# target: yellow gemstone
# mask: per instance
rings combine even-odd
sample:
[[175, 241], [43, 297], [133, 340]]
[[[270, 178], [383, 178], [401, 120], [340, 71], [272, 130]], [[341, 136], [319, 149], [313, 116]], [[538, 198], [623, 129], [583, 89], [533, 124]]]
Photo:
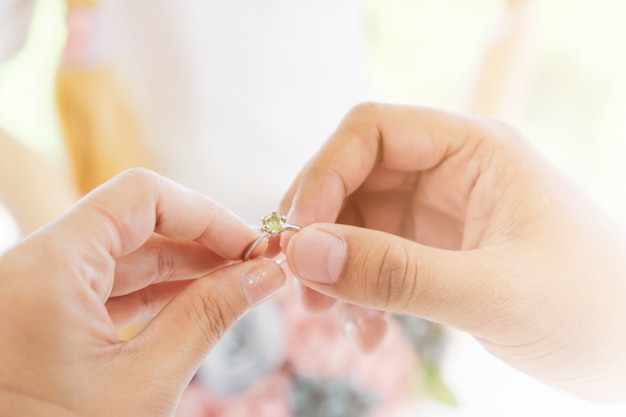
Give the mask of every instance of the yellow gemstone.
[[275, 235], [282, 233], [284, 230], [284, 225], [286, 221], [286, 217], [281, 215], [276, 212], [273, 212], [269, 215], [265, 216], [262, 220], [262, 227], [265, 232]]

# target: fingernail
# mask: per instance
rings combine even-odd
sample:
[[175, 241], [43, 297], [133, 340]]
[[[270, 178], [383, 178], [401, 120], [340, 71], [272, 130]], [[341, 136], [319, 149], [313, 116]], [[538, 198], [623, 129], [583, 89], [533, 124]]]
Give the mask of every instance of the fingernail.
[[388, 325], [385, 314], [379, 311], [356, 306], [347, 306], [339, 316], [340, 326], [345, 337], [355, 345], [360, 350], [364, 352], [370, 352], [376, 349], [380, 344], [386, 334]]
[[268, 299], [284, 286], [286, 280], [284, 270], [278, 265], [272, 261], [262, 260], [258, 260], [258, 265], [246, 272], [241, 279], [241, 284], [243, 292], [250, 306], [253, 307]]
[[295, 275], [302, 279], [327, 284], [331, 284], [337, 281], [344, 265], [346, 254], [346, 246], [344, 241], [336, 235], [313, 228], [305, 229], [297, 233], [291, 238], [293, 247], [291, 251], [291, 258], [289, 259], [292, 271]]

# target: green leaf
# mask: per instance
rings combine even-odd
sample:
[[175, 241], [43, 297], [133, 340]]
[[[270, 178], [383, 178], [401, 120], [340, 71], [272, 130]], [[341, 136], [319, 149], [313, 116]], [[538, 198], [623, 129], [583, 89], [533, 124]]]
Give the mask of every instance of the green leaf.
[[421, 372], [422, 377], [421, 380], [421, 385], [422, 391], [443, 403], [454, 406], [459, 405], [454, 395], [445, 383], [441, 375], [440, 368], [435, 364], [429, 364], [427, 363], [423, 365]]

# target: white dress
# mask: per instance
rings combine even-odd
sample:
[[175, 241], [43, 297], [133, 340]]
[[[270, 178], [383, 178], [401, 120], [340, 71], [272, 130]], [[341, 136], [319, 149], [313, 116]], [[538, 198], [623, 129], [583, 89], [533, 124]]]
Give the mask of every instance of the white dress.
[[277, 208], [280, 198], [300, 169], [328, 137], [348, 110], [358, 102], [374, 99], [366, 79], [364, 57], [365, 34], [361, 7], [359, 0], [234, 0], [230, 1], [190, 0], [175, 2], [164, 0], [110, 0], [104, 4], [114, 62], [134, 105], [150, 158], [158, 171], [217, 200], [251, 223], [258, 223], [261, 217]]

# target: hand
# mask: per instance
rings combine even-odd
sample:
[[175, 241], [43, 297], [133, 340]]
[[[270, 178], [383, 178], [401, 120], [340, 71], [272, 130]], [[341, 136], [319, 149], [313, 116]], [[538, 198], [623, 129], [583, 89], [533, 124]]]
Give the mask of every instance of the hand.
[[[245, 247], [259, 235], [227, 210], [212, 201], [145, 170], [130, 170], [90, 194], [66, 215], [28, 238], [0, 257], [0, 409], [21, 416], [139, 416], [172, 416], [183, 391], [202, 360], [226, 329], [251, 306], [263, 300], [284, 284], [284, 273], [273, 261], [259, 259], [244, 263], [239, 262]], [[157, 315], [139, 335], [127, 341], [119, 340], [115, 326], [151, 315]]]
[[[283, 242], [291, 271], [309, 288], [326, 295], [366, 307], [420, 316], [470, 333], [495, 355], [515, 367], [553, 385], [592, 399], [621, 402], [626, 399], [626, 239], [625, 229], [598, 208], [577, 187], [543, 160], [513, 128], [486, 118], [457, 115], [429, 109], [366, 104], [351, 111], [319, 154], [305, 167], [285, 197], [282, 208], [291, 224], [310, 225]], [[319, 295], [308, 294], [305, 298], [321, 303]]]

